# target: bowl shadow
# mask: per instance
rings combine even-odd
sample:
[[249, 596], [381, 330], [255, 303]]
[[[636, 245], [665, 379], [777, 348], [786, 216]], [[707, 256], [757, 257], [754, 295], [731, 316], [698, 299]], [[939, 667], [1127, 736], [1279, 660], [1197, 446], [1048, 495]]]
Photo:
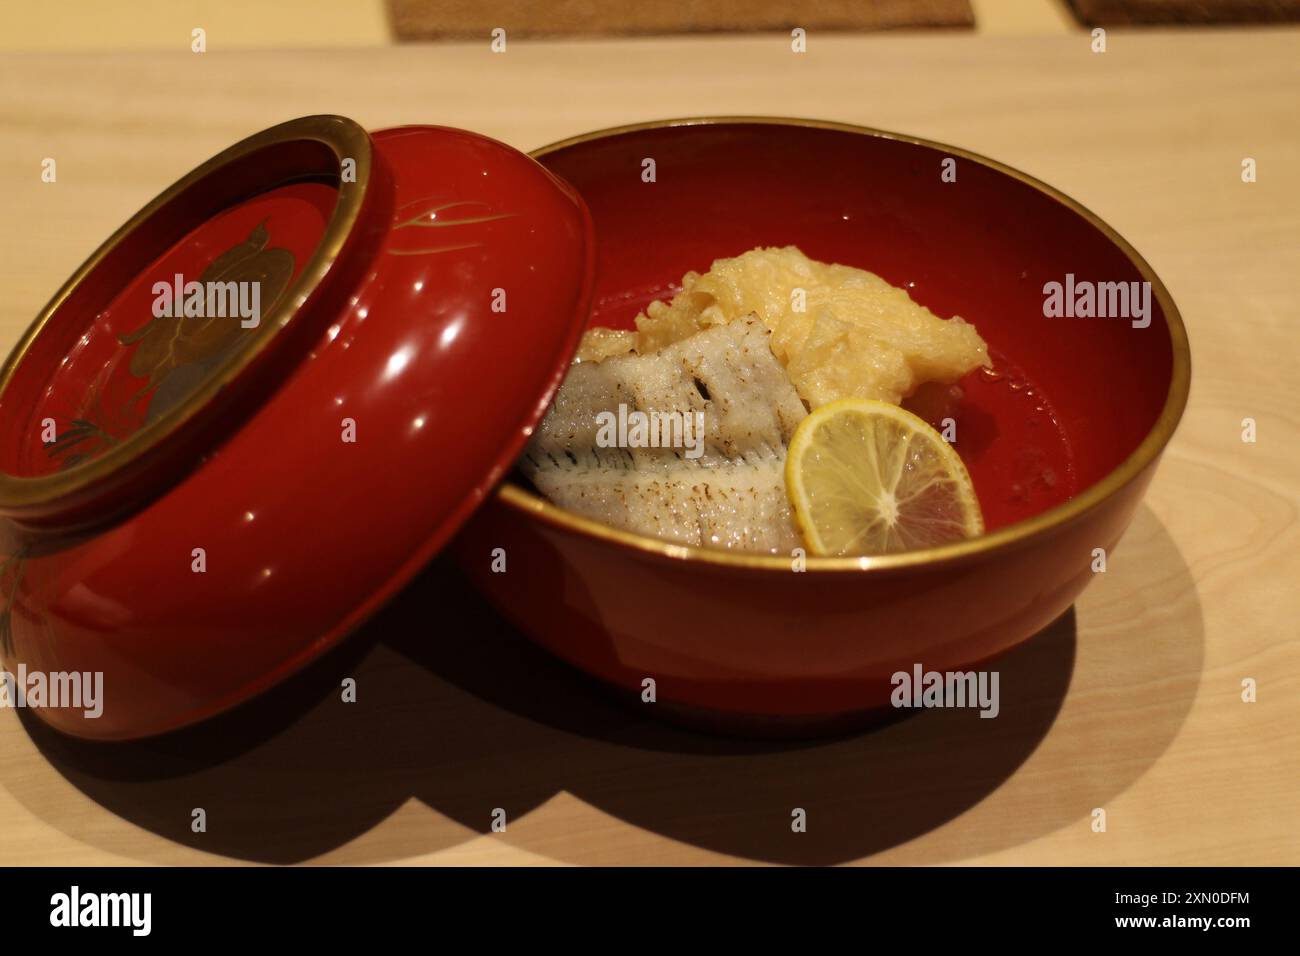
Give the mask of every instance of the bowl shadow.
[[[603, 841], [587, 833], [557, 834], [554, 825], [531, 826], [527, 816], [564, 790], [631, 827], [679, 844], [653, 858], [706, 863], [721, 853], [744, 860], [825, 865], [872, 857], [943, 827], [953, 835], [901, 850], [905, 862], [939, 862], [1012, 847], [1076, 821], [1139, 779], [1176, 736], [1196, 694], [1203, 652], [1200, 610], [1190, 572], [1161, 523], [1143, 506], [1125, 540], [1140, 559], [1111, 566], [1130, 590], [1192, 603], [1191, 621], [1132, 655], [1132, 636], [1111, 636], [1104, 646], [1119, 655], [1127, 644], [1134, 681], [1184, 675], [1170, 685], [1176, 703], [1149, 721], [1112, 728], [1110, 742], [1122, 735], [1127, 760], [1116, 770], [1035, 775], [1023, 785], [1015, 773], [1048, 739], [1071, 684], [1080, 647], [1075, 608], [990, 666], [1000, 674], [1001, 713], [988, 721], [973, 710], [930, 710], [831, 740], [769, 741], [706, 736], [651, 719], [644, 705], [626, 703], [529, 643], [472, 591], [448, 561], [437, 560], [355, 636], [270, 693], [194, 728], [139, 742], [108, 744], [72, 740], [19, 713], [35, 745], [64, 778], [113, 814], [176, 843], [239, 860], [289, 864], [324, 856], [330, 862], [382, 862], [455, 846], [489, 831], [495, 809], [505, 810], [508, 827], [495, 838], [546, 857], [577, 863], [633, 863], [624, 839]], [[33, 813], [83, 841], [102, 845], [111, 838], [42, 803], [36, 785], [5, 784]], [[368, 834], [413, 797], [437, 811], [403, 827], [400, 838], [368, 839]], [[1004, 786], [1014, 789], [1017, 811], [999, 813], [995, 827], [972, 810]], [[160, 854], [116, 836], [111, 849], [146, 860]], [[339, 687], [346, 676], [356, 680], [356, 702], [343, 702]], [[192, 809], [206, 810], [207, 831], [191, 832]], [[806, 811], [807, 832], [791, 831], [794, 809]]]

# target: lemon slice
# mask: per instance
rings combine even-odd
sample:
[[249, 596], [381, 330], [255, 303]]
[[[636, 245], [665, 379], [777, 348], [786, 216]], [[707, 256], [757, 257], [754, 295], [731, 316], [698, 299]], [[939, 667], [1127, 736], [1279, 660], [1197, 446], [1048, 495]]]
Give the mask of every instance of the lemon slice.
[[923, 548], [983, 534], [983, 518], [969, 474], [955, 450], [927, 422], [895, 405], [876, 400], [844, 399], [817, 408], [798, 426], [791, 441], [785, 469], [786, 488], [799, 525], [811, 553], [818, 555], [871, 555]]

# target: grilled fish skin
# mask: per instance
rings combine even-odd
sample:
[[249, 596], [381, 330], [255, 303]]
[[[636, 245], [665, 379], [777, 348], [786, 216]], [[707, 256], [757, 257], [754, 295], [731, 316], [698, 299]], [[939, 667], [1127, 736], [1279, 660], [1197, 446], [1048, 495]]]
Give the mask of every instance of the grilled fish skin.
[[[786, 554], [801, 544], [784, 485], [784, 463], [788, 441], [807, 412], [786, 373], [772, 353], [766, 326], [754, 316], [745, 316], [687, 337], [651, 355], [625, 355], [574, 365], [519, 463], [524, 473], [545, 496], [559, 506], [618, 528], [687, 545]], [[612, 441], [611, 421], [635, 420], [634, 412], [666, 423], [676, 417], [679, 427], [670, 435], [660, 435], [658, 445], [639, 443], [628, 428], [622, 447]], [[691, 434], [702, 421], [702, 434]]]

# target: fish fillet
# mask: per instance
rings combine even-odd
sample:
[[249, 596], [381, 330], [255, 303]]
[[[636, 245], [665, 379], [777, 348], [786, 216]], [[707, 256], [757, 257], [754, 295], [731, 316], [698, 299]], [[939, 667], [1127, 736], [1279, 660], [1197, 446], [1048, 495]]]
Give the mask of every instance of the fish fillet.
[[[766, 326], [752, 315], [698, 332], [649, 355], [625, 355], [574, 364], [520, 462], [521, 468], [542, 494], [559, 506], [616, 527], [688, 545], [780, 553], [802, 546], [785, 489], [783, 470], [788, 440], [807, 412], [786, 373], [772, 353]], [[625, 420], [635, 411], [648, 417], [668, 413], [703, 417], [701, 441], [646, 447], [634, 441], [611, 445], [611, 417], [618, 417], [621, 405]], [[670, 437], [686, 438], [685, 425]]]

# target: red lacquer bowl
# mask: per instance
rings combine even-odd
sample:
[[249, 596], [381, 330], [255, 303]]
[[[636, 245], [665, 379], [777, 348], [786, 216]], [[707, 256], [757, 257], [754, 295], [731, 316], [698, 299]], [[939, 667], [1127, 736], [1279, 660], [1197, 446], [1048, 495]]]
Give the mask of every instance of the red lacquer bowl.
[[[89, 706], [28, 696], [35, 715], [77, 736], [115, 740], [157, 733], [202, 719], [269, 687], [340, 638], [392, 594], [438, 549], [508, 470], [562, 377], [587, 313], [592, 274], [590, 221], [573, 191], [518, 151], [476, 134], [435, 127], [408, 127], [369, 134], [347, 119], [324, 116], [291, 121], [237, 143], [172, 186], [111, 237], [55, 296], [11, 355], [0, 376], [0, 652], [20, 686], [35, 690], [30, 674], [102, 680], [102, 693]], [[249, 291], [247, 329], [242, 318], [158, 314], [160, 299], [178, 274], [190, 282], [230, 282]], [[254, 322], [253, 284], [262, 309]]]
[[[962, 315], [990, 342], [997, 373], [968, 375], [956, 413], [958, 448], [970, 469], [989, 527], [984, 537], [942, 547], [875, 558], [809, 559], [800, 573], [789, 559], [682, 547], [612, 529], [553, 507], [520, 483], [506, 482], [457, 538], [458, 553], [478, 585], [522, 630], [556, 655], [616, 687], [638, 695], [653, 678], [659, 710], [739, 729], [831, 728], [888, 705], [896, 671], [963, 669], [1008, 650], [1061, 615], [1090, 581], [1099, 552], [1115, 548], [1185, 407], [1191, 366], [1184, 327], [1168, 292], [1134, 249], [1089, 210], [1028, 175], [963, 150], [864, 128], [810, 121], [733, 118], [650, 123], [587, 134], [536, 151], [533, 156], [577, 188], [591, 211], [599, 244], [593, 323], [624, 328], [648, 301], [669, 295], [684, 273], [757, 246], [798, 245], [810, 256], [876, 271], [941, 316]], [[1048, 316], [1045, 291], [1053, 281], [1075, 291], [1091, 283], [1139, 283], [1128, 317]], [[509, 555], [506, 573], [493, 571], [494, 547]], [[1150, 283], [1149, 309], [1140, 316], [1142, 282]]]

